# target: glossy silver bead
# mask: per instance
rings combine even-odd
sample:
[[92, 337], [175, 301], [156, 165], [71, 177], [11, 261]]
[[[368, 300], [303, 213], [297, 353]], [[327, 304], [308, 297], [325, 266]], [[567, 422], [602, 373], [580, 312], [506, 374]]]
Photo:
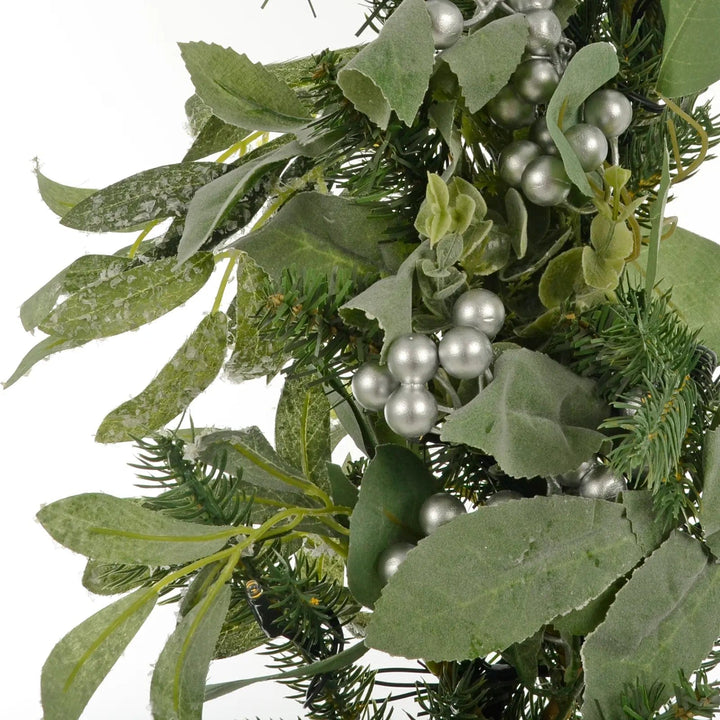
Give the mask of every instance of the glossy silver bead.
[[463, 326], [457, 326], [445, 332], [438, 346], [440, 364], [450, 376], [461, 379], [469, 379], [476, 378], [483, 374], [491, 365], [493, 358], [492, 344], [486, 335], [473, 327]]
[[380, 366], [377, 362], [369, 361], [360, 366], [354, 374], [351, 383], [352, 393], [357, 403], [364, 409], [377, 412], [383, 409], [389, 397], [398, 386], [398, 382], [392, 375], [386, 366]]
[[601, 130], [597, 126], [586, 123], [580, 123], [569, 128], [564, 134], [577, 156], [584, 171], [590, 172], [600, 167], [607, 156], [609, 148], [607, 139]]
[[565, 171], [562, 160], [558, 156], [543, 155], [529, 163], [521, 179], [521, 188], [526, 197], [534, 204], [547, 207], [558, 205], [566, 199], [571, 189], [572, 185]]
[[525, 48], [533, 55], [550, 56], [559, 43], [562, 36], [562, 27], [559, 19], [553, 11], [548, 9], [539, 9], [527, 13], [526, 17], [529, 27], [529, 35]]
[[531, 125], [535, 118], [535, 106], [520, 97], [511, 85], [507, 85], [486, 105], [490, 119], [502, 128], [515, 129]]
[[610, 468], [604, 465], [599, 464], [585, 474], [578, 488], [578, 495], [587, 498], [594, 498], [608, 500], [615, 500], [618, 494], [627, 490], [627, 483], [624, 477], [616, 475]]
[[627, 130], [632, 121], [633, 114], [632, 105], [626, 96], [616, 90], [606, 89], [596, 91], [586, 101], [584, 105], [584, 116], [585, 122], [598, 127], [607, 138], [616, 138]]
[[479, 288], [469, 290], [459, 296], [454, 305], [452, 319], [455, 326], [471, 327], [485, 334], [489, 339], [493, 339], [502, 327], [505, 319], [505, 308], [500, 298], [494, 293], [485, 289]]
[[628, 417], [634, 416], [642, 406], [643, 392], [642, 388], [635, 388], [630, 391], [624, 401], [626, 403], [626, 407], [619, 409], [619, 414]]
[[548, 129], [546, 116], [540, 116], [533, 124], [530, 128], [529, 135], [529, 139], [534, 143], [540, 147], [542, 155], [557, 155], [558, 151], [557, 147]]
[[532, 58], [521, 63], [516, 70], [512, 79], [512, 84], [518, 95], [528, 102], [535, 104], [544, 104], [549, 101], [558, 85], [560, 80], [560, 76], [551, 61], [540, 58]]
[[555, 0], [506, 0], [508, 6], [517, 12], [522, 13], [526, 13], [535, 10], [550, 10], [554, 5]]
[[510, 490], [501, 490], [489, 496], [486, 501], [486, 506], [493, 506], [502, 504], [514, 500], [521, 499], [523, 496], [518, 492]]
[[438, 411], [437, 401], [424, 385], [416, 384], [402, 384], [390, 396], [384, 407], [384, 417], [391, 430], [404, 438], [412, 439], [421, 437], [432, 429], [437, 419]]
[[398, 542], [387, 548], [379, 557], [377, 567], [378, 573], [383, 583], [387, 583], [397, 572], [409, 553], [415, 546], [407, 542]]
[[580, 485], [585, 475], [591, 470], [599, 465], [595, 458], [591, 458], [580, 465], [577, 469], [569, 471], [552, 477], [559, 483], [561, 487], [568, 489], [577, 489]]
[[528, 140], [519, 140], [511, 143], [504, 148], [499, 156], [498, 163], [499, 175], [506, 183], [512, 187], [519, 187], [523, 173], [529, 162], [538, 157], [542, 154], [541, 148], [535, 143]]
[[419, 511], [419, 524], [426, 536], [432, 533], [439, 527], [449, 522], [455, 518], [466, 513], [466, 508], [460, 499], [447, 493], [441, 492], [433, 495], [426, 499]]
[[456, 5], [448, 0], [426, 0], [426, 6], [431, 18], [433, 40], [436, 49], [446, 49], [455, 44], [462, 34], [464, 26], [464, 21], [462, 13]]
[[438, 366], [438, 357], [436, 345], [428, 336], [420, 334], [413, 334], [400, 337], [394, 340], [388, 351], [387, 358], [387, 366], [391, 374], [398, 382], [408, 384], [422, 384], [428, 382], [436, 373]]

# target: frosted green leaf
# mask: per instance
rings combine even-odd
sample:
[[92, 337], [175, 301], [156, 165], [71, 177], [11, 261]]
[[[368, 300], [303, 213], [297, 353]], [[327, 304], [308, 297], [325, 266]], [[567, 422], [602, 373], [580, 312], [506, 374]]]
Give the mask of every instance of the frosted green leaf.
[[567, 636], [585, 636], [594, 630], [604, 619], [610, 606], [614, 600], [618, 590], [624, 583], [624, 578], [619, 578], [616, 582], [595, 598], [579, 609], [574, 610], [553, 619], [551, 624], [558, 632]]
[[41, 682], [41, 694], [45, 720], [77, 720], [98, 687], [152, 611], [156, 600], [155, 593], [147, 589], [141, 589], [100, 610], [71, 631], [53, 648], [43, 667]]
[[646, 258], [645, 292], [649, 295], [652, 291], [656, 283], [658, 262], [663, 231], [665, 208], [671, 183], [669, 171], [669, 152], [666, 146], [663, 155], [663, 163], [660, 182], [656, 197], [651, 206], [649, 213], [651, 221], [651, 225]]
[[572, 182], [587, 196], [592, 196], [593, 192], [576, 154], [563, 133], [579, 121], [579, 111], [583, 103], [591, 94], [617, 75], [619, 66], [615, 48], [610, 43], [593, 43], [580, 49], [568, 65], [548, 105], [546, 114], [548, 130], [560, 153], [567, 173]]
[[634, 532], [645, 556], [651, 554], [667, 537], [669, 530], [663, 527], [662, 519], [657, 516], [651, 492], [646, 490], [630, 490], [622, 492], [622, 503], [626, 510], [626, 514]]
[[206, 679], [210, 663], [213, 658], [217, 640], [230, 604], [231, 594], [230, 587], [226, 585], [214, 593], [215, 587], [179, 622], [160, 655], [154, 669], [151, 686], [151, 705], [154, 720], [201, 720], [204, 701]]
[[460, 133], [454, 122], [457, 103], [456, 99], [448, 101], [433, 103], [428, 110], [428, 118], [432, 127], [436, 127], [449, 149], [450, 157], [450, 162], [442, 175], [442, 179], [447, 182], [452, 176], [463, 153]]
[[548, 308], [558, 307], [565, 301], [581, 290], [585, 285], [582, 268], [583, 248], [578, 247], [564, 252], [550, 260], [540, 280], [538, 288], [539, 297], [544, 306]]
[[580, 0], [556, 0], [556, 1], [553, 7], [553, 11], [561, 22], [563, 28], [567, 27], [567, 21], [575, 12]]
[[356, 108], [382, 129], [386, 129], [393, 111], [404, 124], [411, 125], [426, 93], [433, 67], [434, 55], [430, 16], [426, 9], [424, 0], [404, 0], [384, 24], [378, 37], [355, 56], [339, 71], [337, 81], [344, 94]]
[[298, 378], [286, 378], [276, 412], [275, 423], [275, 443], [278, 454], [291, 466], [300, 469], [307, 480], [327, 492], [330, 490], [327, 467], [327, 463], [330, 459], [330, 404], [318, 379], [311, 375]]
[[183, 162], [188, 162], [203, 159], [213, 154], [224, 150], [243, 140], [250, 133], [245, 129], [226, 123], [212, 114], [203, 125], [198, 135], [183, 158]]
[[517, 13], [489, 23], [475, 32], [461, 38], [450, 48], [444, 51], [440, 58], [448, 64], [457, 77], [467, 106], [471, 113], [477, 112], [489, 102], [507, 84], [523, 56], [529, 32], [528, 24], [523, 14]]
[[659, 71], [657, 86], [658, 91], [669, 97], [676, 97], [692, 95], [703, 90], [720, 78], [720, 56], [717, 51], [717, 39], [720, 32], [720, 5], [714, 0], [662, 0], [662, 7], [666, 22], [662, 60]]
[[185, 410], [195, 398], [209, 386], [217, 376], [224, 362], [227, 345], [227, 318], [221, 311], [204, 317], [199, 325], [172, 358], [140, 394], [111, 411], [103, 420], [96, 434], [96, 441], [103, 443], [123, 442], [148, 436], [152, 432], [162, 427]]
[[[720, 245], [681, 228], [676, 228], [671, 236], [661, 242], [657, 268], [657, 281], [656, 292], [661, 293], [672, 290], [671, 305], [692, 330], [699, 329], [699, 341], [720, 353], [720, 315], [713, 300], [720, 285]], [[643, 248], [639, 259], [628, 265], [628, 269], [637, 280], [644, 277], [648, 249]]]
[[425, 499], [441, 489], [422, 461], [408, 449], [395, 445], [381, 445], [368, 465], [361, 483], [359, 497], [350, 519], [350, 538], [347, 565], [348, 585], [355, 598], [365, 606], [372, 607], [379, 596], [383, 585], [377, 566], [381, 553], [392, 544], [400, 541], [414, 542], [423, 535], [418, 519], [419, 510]]
[[73, 294], [51, 312], [38, 326], [45, 333], [81, 342], [119, 334], [139, 327], [154, 320], [182, 304], [191, 297], [207, 282], [214, 268], [212, 253], [198, 254], [179, 267], [174, 257], [134, 267], [111, 278], [102, 280]]
[[576, 468], [585, 460], [599, 450], [604, 438], [596, 429], [607, 415], [608, 408], [599, 397], [595, 383], [589, 379], [580, 377], [542, 353], [521, 349], [505, 351], [496, 361], [493, 381], [465, 406], [452, 412], [445, 421], [441, 435], [443, 441], [468, 445], [482, 450], [495, 458], [503, 471], [514, 477], [530, 477], [556, 475]]
[[371, 208], [346, 198], [314, 192], [303, 192], [293, 197], [261, 228], [239, 239], [234, 246], [246, 252], [274, 279], [279, 279], [284, 269], [294, 266], [299, 270], [311, 269], [329, 274], [342, 269], [356, 275], [377, 274], [383, 266], [379, 245], [387, 227], [387, 220], [374, 214]]
[[700, 543], [687, 535], [676, 532], [651, 555], [618, 593], [603, 622], [586, 639], [581, 652], [586, 682], [582, 715], [585, 720], [627, 720], [619, 701], [625, 684], [635, 685], [636, 681], [647, 687], [655, 683], [664, 683], [661, 702], [670, 696], [679, 671], [693, 672], [712, 649], [720, 630], [720, 605], [716, 602], [720, 591], [720, 566], [709, 561]]
[[261, 64], [250, 61], [246, 55], [237, 53], [232, 49], [202, 42], [179, 43], [182, 56], [198, 95], [217, 117], [230, 124], [249, 129], [282, 132], [291, 132], [305, 126], [309, 120], [307, 112], [293, 90]]
[[37, 516], [44, 528], [55, 540], [74, 551], [97, 560], [118, 563], [150, 565], [178, 565], [212, 554], [223, 547], [229, 538], [230, 527], [201, 525], [178, 520], [142, 507], [135, 501], [98, 493], [88, 493], [74, 496], [57, 501], [42, 508]]
[[44, 339], [36, 345], [26, 354], [10, 377], [3, 383], [3, 387], [7, 389], [31, 370], [34, 365], [53, 354], [69, 349], [81, 346], [84, 342], [69, 340], [58, 337], [51, 336]]
[[720, 558], [720, 429], [706, 431], [703, 441], [703, 492], [699, 517], [706, 543], [716, 557]]
[[80, 202], [62, 217], [61, 224], [80, 230], [92, 232], [108, 232], [133, 230], [155, 220], [184, 215], [193, 196], [198, 189], [227, 172], [228, 166], [218, 163], [181, 163], [156, 168], [139, 173], [97, 191]]
[[605, 291], [613, 290], [618, 286], [621, 274], [624, 267], [624, 260], [621, 258], [617, 259], [609, 258], [597, 252], [592, 247], [586, 246], [582, 248], [582, 267], [583, 277], [588, 286]]
[[237, 280], [237, 289], [235, 301], [236, 321], [234, 330], [235, 338], [235, 346], [225, 368], [230, 379], [237, 382], [259, 377], [274, 376], [282, 367], [286, 358], [283, 349], [283, 343], [264, 338], [261, 334], [259, 325], [260, 319], [259, 315], [264, 308], [268, 298], [262, 291], [268, 275], [245, 253], [240, 253], [236, 272]]
[[94, 189], [78, 188], [61, 184], [54, 181], [42, 174], [36, 160], [35, 171], [39, 191], [44, 202], [53, 212], [62, 218], [67, 213], [76, 205], [89, 196], [98, 191]]
[[86, 563], [82, 579], [83, 586], [91, 592], [100, 595], [107, 595], [122, 594], [134, 590], [142, 585], [148, 585], [152, 575], [152, 569], [147, 566], [129, 564], [111, 563], [100, 561], [90, 558]]
[[480, 657], [526, 639], [558, 615], [584, 606], [637, 564], [642, 555], [620, 504], [569, 496], [540, 496], [484, 507], [451, 521], [417, 544], [383, 591], [369, 626], [366, 641], [370, 647], [404, 657], [440, 660], [459, 660]]
[[253, 615], [243, 621], [223, 628], [219, 634], [214, 653], [214, 659], [221, 659], [239, 655], [264, 645], [267, 641], [267, 637], [261, 629]]

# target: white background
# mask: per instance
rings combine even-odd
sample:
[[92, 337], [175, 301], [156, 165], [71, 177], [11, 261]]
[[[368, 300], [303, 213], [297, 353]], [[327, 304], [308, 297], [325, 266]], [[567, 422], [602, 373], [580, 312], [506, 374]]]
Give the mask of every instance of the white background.
[[[319, 17], [314, 20], [304, 0], [271, 0], [264, 11], [259, 0], [125, 0], [115, 3], [81, 0], [32, 0], [8, 4], [3, 11], [4, 34], [0, 48], [2, 79], [0, 203], [2, 255], [0, 267], [0, 379], [8, 378], [24, 353], [42, 338], [25, 334], [18, 318], [19, 305], [59, 270], [84, 252], [109, 253], [129, 241], [127, 236], [86, 235], [61, 227], [39, 198], [32, 170], [35, 155], [49, 178], [71, 185], [99, 188], [144, 169], [178, 161], [189, 145], [182, 105], [193, 89], [177, 49], [177, 41], [202, 40], [232, 47], [255, 61], [272, 62], [357, 43], [354, 34], [364, 18], [359, 0], [313, 0]], [[1, 537], [3, 555], [0, 608], [3, 627], [2, 716], [21, 720], [40, 719], [39, 680], [42, 662], [62, 635], [108, 602], [90, 595], [80, 584], [84, 560], [56, 545], [33, 518], [41, 504], [81, 492], [101, 491], [120, 496], [134, 495], [131, 446], [99, 446], [92, 438], [105, 413], [141, 390], [172, 354], [211, 305], [219, 278], [213, 278], [204, 291], [178, 310], [137, 331], [54, 356], [8, 390], [0, 392], [0, 481], [3, 485]], [[172, 609], [157, 609], [84, 712], [85, 720], [144, 720], [150, 717], [147, 701], [151, 666], [174, 622]], [[271, 435], [275, 393], [258, 383], [237, 386], [220, 381], [192, 405], [194, 422], [237, 427], [258, 423]], [[711, 162], [698, 177], [681, 186], [668, 214], [678, 214], [683, 227], [716, 239], [714, 212], [720, 168]], [[296, 717], [300, 707], [278, 698], [283, 690], [264, 684], [206, 705], [205, 719]], [[261, 666], [233, 659], [220, 664], [212, 679], [232, 679], [260, 674]]]

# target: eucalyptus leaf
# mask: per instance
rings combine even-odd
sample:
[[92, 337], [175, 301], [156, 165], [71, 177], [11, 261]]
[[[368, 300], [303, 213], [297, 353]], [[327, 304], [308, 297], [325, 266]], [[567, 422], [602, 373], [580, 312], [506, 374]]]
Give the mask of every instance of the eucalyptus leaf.
[[548, 130], [559, 151], [569, 178], [586, 196], [594, 195], [585, 173], [575, 152], [563, 133], [579, 121], [579, 111], [583, 103], [591, 94], [617, 75], [619, 68], [616, 50], [610, 43], [593, 43], [580, 49], [569, 63], [547, 107], [546, 117]]
[[182, 56], [198, 95], [217, 117], [229, 124], [249, 129], [282, 132], [292, 132], [307, 124], [309, 117], [306, 110], [292, 89], [259, 63], [253, 63], [244, 55], [218, 45], [201, 42], [179, 43]]
[[45, 720], [77, 720], [95, 691], [147, 618], [155, 605], [156, 595], [152, 590], [140, 589], [108, 606], [93, 615], [67, 634], [53, 649], [43, 667], [41, 683], [42, 702]]
[[422, 461], [410, 451], [397, 445], [381, 445], [368, 465], [362, 480], [358, 500], [350, 519], [350, 537], [347, 563], [348, 585], [354, 597], [365, 606], [372, 607], [380, 595], [383, 583], [378, 571], [377, 564], [382, 552], [397, 541], [416, 542], [423, 534], [419, 524], [418, 513], [425, 499], [441, 489]]
[[433, 67], [434, 53], [430, 15], [426, 9], [424, 0], [403, 0], [386, 22], [377, 38], [365, 47], [342, 67], [338, 74], [337, 82], [344, 94], [356, 108], [382, 129], [387, 129], [393, 110], [404, 124], [411, 125], [426, 93]]
[[475, 32], [460, 38], [456, 43], [441, 54], [440, 58], [448, 64], [457, 77], [468, 109], [472, 113], [479, 111], [506, 86], [524, 53], [529, 33], [529, 27], [524, 14], [516, 13], [489, 23]]
[[123, 442], [143, 437], [162, 427], [188, 408], [190, 403], [215, 380], [224, 362], [227, 345], [227, 318], [221, 311], [206, 316], [182, 346], [141, 393], [109, 413], [102, 422], [96, 434], [96, 441], [103, 443]]
[[585, 286], [582, 261], [584, 248], [578, 247], [564, 252], [550, 260], [540, 280], [538, 287], [539, 298], [546, 308], [556, 308], [582, 290]]
[[119, 563], [150, 565], [175, 565], [189, 562], [216, 552], [224, 546], [233, 533], [233, 528], [226, 526], [208, 526], [181, 521], [139, 506], [135, 501], [98, 493], [87, 493], [59, 500], [42, 508], [36, 516], [45, 529], [55, 540], [74, 551], [100, 561]]
[[548, 497], [538, 496], [481, 508], [443, 525], [412, 549], [377, 601], [366, 639], [368, 646], [403, 657], [442, 660], [459, 660], [481, 657], [525, 640], [558, 615], [583, 606], [637, 564], [642, 555], [621, 505], [599, 500], [557, 495]]
[[658, 73], [657, 90], [667, 96], [676, 97], [692, 95], [702, 91], [720, 78], [720, 57], [717, 52], [717, 39], [720, 32], [720, 5], [714, 0], [661, 0], [662, 7], [666, 22], [662, 59]]
[[720, 605], [716, 602], [720, 589], [720, 566], [709, 561], [700, 543], [689, 536], [676, 532], [636, 570], [626, 585], [619, 591], [602, 624], [587, 637], [581, 651], [586, 683], [582, 712], [584, 720], [621, 720], [626, 718], [619, 700], [624, 686], [638, 682], [647, 687], [654, 683], [663, 684], [659, 702], [669, 698], [679, 670], [690, 672], [698, 667], [711, 650], [720, 631]]
[[76, 205], [89, 196], [98, 191], [94, 189], [80, 188], [64, 185], [54, 181], [42, 174], [36, 160], [35, 173], [39, 191], [44, 202], [54, 213], [62, 218], [65, 215]]
[[600, 398], [594, 381], [576, 375], [544, 354], [522, 349], [506, 351], [496, 360], [493, 381], [468, 404], [447, 416], [440, 438], [447, 442], [465, 444], [482, 450], [495, 458], [504, 472], [514, 477], [550, 476], [574, 469], [599, 449], [605, 437], [596, 429], [607, 415], [608, 409]]
[[179, 267], [173, 257], [134, 267], [111, 278], [106, 278], [76, 292], [55, 308], [38, 326], [44, 332], [78, 342], [83, 342], [122, 333], [152, 321], [180, 305], [191, 297], [207, 282], [214, 268], [212, 253], [198, 254]]
[[3, 383], [3, 387], [7, 389], [31, 370], [34, 365], [53, 354], [69, 349], [75, 348], [83, 345], [85, 341], [67, 340], [61, 337], [50, 336], [45, 338], [37, 344], [24, 356], [15, 370], [9, 378]]
[[720, 558], [720, 429], [707, 430], [703, 439], [703, 492], [700, 509], [699, 518], [703, 531], [706, 543], [716, 557]]
[[154, 720], [201, 720], [205, 694], [206, 678], [210, 663], [214, 656], [215, 646], [230, 604], [231, 592], [229, 585], [225, 585], [214, 594], [212, 587], [207, 597], [203, 599], [181, 620], [168, 640], [155, 666], [151, 686], [151, 704]]
[[624, 265], [624, 259], [614, 259], [605, 257], [588, 246], [582, 247], [582, 265], [583, 277], [587, 285], [593, 288], [609, 291], [613, 290], [618, 286]]
[[200, 187], [214, 180], [228, 171], [228, 166], [217, 163], [200, 163], [196, 162], [168, 165], [141, 172], [95, 192], [77, 204], [62, 217], [61, 224], [72, 228], [90, 232], [109, 232], [133, 230], [155, 220], [184, 215], [193, 196]]

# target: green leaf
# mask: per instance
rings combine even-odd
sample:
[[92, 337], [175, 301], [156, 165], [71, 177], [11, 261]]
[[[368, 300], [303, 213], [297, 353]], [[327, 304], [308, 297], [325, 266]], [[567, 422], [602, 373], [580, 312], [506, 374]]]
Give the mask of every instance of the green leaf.
[[580, 0], [556, 0], [553, 7], [553, 11], [561, 22], [563, 29], [567, 26], [568, 19], [575, 13], [576, 9], [580, 2]]
[[244, 55], [218, 45], [199, 42], [179, 43], [182, 56], [198, 95], [217, 117], [229, 124], [249, 129], [282, 132], [292, 132], [305, 126], [309, 120], [309, 116], [293, 90], [259, 63], [253, 63]]
[[64, 215], [61, 222], [65, 226], [89, 232], [109, 232], [133, 230], [155, 220], [184, 215], [193, 196], [198, 189], [227, 172], [228, 166], [217, 163], [180, 163], [147, 170], [122, 180], [94, 193], [80, 202]]
[[301, 270], [309, 269], [330, 274], [342, 268], [354, 274], [376, 274], [383, 266], [379, 246], [387, 226], [386, 220], [373, 214], [369, 207], [346, 198], [314, 192], [303, 192], [293, 197], [261, 228], [238, 240], [234, 245], [246, 252], [274, 279], [280, 279], [283, 270], [293, 265]]
[[330, 490], [327, 468], [331, 453], [330, 444], [330, 404], [318, 379], [311, 375], [300, 378], [286, 378], [276, 413], [275, 422], [275, 443], [278, 454], [290, 465], [301, 470], [306, 479], [326, 492]]
[[377, 569], [377, 562], [382, 552], [392, 544], [400, 541], [415, 542], [423, 535], [418, 519], [419, 510], [425, 499], [440, 489], [437, 480], [431, 475], [422, 461], [410, 451], [397, 445], [383, 445], [378, 447], [375, 457], [371, 460], [362, 479], [358, 501], [350, 518], [350, 539], [347, 563], [348, 585], [355, 598], [365, 606], [372, 607], [380, 595], [383, 583]]
[[268, 276], [247, 253], [240, 252], [236, 271], [237, 281], [237, 289], [235, 301], [236, 314], [234, 331], [235, 343], [231, 356], [226, 365], [225, 369], [232, 381], [239, 382], [258, 377], [273, 376], [279, 372], [286, 359], [282, 342], [267, 339], [261, 334], [259, 316], [268, 300], [263, 290]]
[[515, 643], [503, 651], [502, 655], [503, 659], [511, 664], [516, 670], [520, 681], [528, 687], [532, 687], [537, 677], [538, 663], [538, 657], [542, 647], [544, 636], [544, 632], [541, 630], [525, 640], [519, 643]]
[[98, 493], [89, 493], [74, 496], [54, 502], [42, 508], [37, 516], [44, 528], [55, 540], [74, 551], [97, 560], [118, 563], [150, 565], [178, 565], [209, 555], [221, 549], [232, 535], [233, 528], [225, 526], [208, 526], [181, 521], [142, 507], [135, 501]]
[[411, 125], [424, 98], [433, 69], [434, 55], [430, 16], [426, 9], [424, 0], [404, 0], [384, 24], [378, 37], [356, 55], [339, 71], [337, 81], [344, 94], [356, 108], [382, 129], [386, 129], [393, 111], [404, 124]]
[[[672, 290], [671, 305], [691, 329], [700, 329], [700, 341], [720, 353], [720, 315], [711, 299], [715, 297], [720, 283], [720, 245], [681, 228], [677, 228], [668, 239], [662, 241], [658, 260], [656, 292], [661, 293]], [[643, 248], [639, 259], [628, 265], [628, 269], [638, 281], [645, 276], [647, 249]]]
[[332, 463], [327, 463], [328, 476], [331, 488], [331, 496], [335, 505], [354, 508], [357, 502], [359, 491], [348, 479], [340, 466]]
[[562, 253], [549, 262], [540, 280], [538, 288], [539, 297], [544, 306], [548, 308], [556, 308], [572, 297], [585, 287], [582, 262], [584, 248], [578, 247]]
[[470, 232], [465, 235], [467, 246], [462, 262], [462, 266], [471, 276], [478, 275], [486, 276], [498, 271], [508, 263], [514, 239], [502, 228], [495, 224], [490, 219], [474, 225]]
[[649, 555], [667, 539], [668, 529], [663, 527], [663, 523], [656, 513], [652, 493], [646, 490], [630, 490], [622, 492], [622, 503], [626, 510], [626, 515], [631, 524], [634, 533], [642, 549], [644, 555]]
[[39, 191], [44, 202], [53, 212], [62, 218], [65, 215], [76, 205], [89, 196], [98, 191], [94, 189], [78, 188], [65, 185], [55, 182], [44, 175], [40, 172], [38, 164], [36, 160], [35, 169], [35, 173]]
[[661, 702], [670, 696], [679, 670], [693, 672], [711, 650], [720, 631], [720, 605], [716, 602], [720, 589], [720, 566], [708, 561], [700, 543], [687, 535], [676, 532], [632, 574], [628, 583], [619, 591], [602, 624], [586, 638], [582, 651], [586, 683], [582, 713], [584, 720], [600, 720], [602, 711], [604, 720], [626, 720], [619, 699], [624, 686], [638, 681], [647, 687], [654, 683], [664, 683]]
[[155, 666], [151, 686], [151, 704], [154, 720], [201, 720], [205, 694], [205, 684], [210, 662], [213, 658], [217, 640], [230, 604], [231, 592], [229, 585], [225, 585], [216, 592], [212, 591], [191, 610], [179, 623], [167, 642]]
[[703, 491], [699, 516], [706, 543], [716, 557], [720, 558], [720, 429], [707, 430], [703, 440]]
[[448, 64], [457, 77], [467, 106], [471, 113], [477, 112], [489, 102], [507, 84], [523, 56], [529, 32], [527, 20], [523, 14], [517, 13], [489, 23], [475, 32], [460, 38], [456, 43], [441, 54], [440, 58]]
[[592, 196], [593, 193], [577, 155], [563, 133], [579, 121], [579, 111], [583, 103], [591, 94], [617, 75], [619, 68], [616, 50], [610, 43], [593, 43], [580, 49], [568, 65], [548, 105], [546, 114], [548, 130], [560, 153], [567, 173], [572, 182], [587, 196]]
[[720, 57], [717, 52], [717, 39], [720, 32], [720, 5], [714, 0], [662, 0], [662, 7], [666, 22], [662, 59], [659, 71], [657, 86], [658, 91], [669, 97], [676, 97], [692, 95], [701, 91], [720, 78]]
[[96, 434], [96, 441], [102, 443], [122, 442], [144, 437], [163, 426], [184, 411], [194, 399], [210, 385], [217, 376], [224, 362], [227, 345], [227, 317], [220, 312], [206, 316], [173, 357], [141, 393], [109, 413], [102, 422]]
[[267, 641], [267, 637], [261, 629], [253, 615], [243, 621], [223, 628], [218, 637], [214, 652], [214, 659], [222, 659], [239, 655], [264, 645]]
[[505, 202], [506, 211], [508, 218], [508, 231], [510, 235], [513, 249], [518, 259], [522, 259], [525, 255], [527, 251], [528, 239], [528, 212], [522, 196], [515, 188], [509, 188], [504, 198]]
[[661, 178], [656, 197], [649, 211], [651, 222], [650, 234], [648, 243], [645, 285], [645, 292], [649, 296], [655, 285], [664, 219], [664, 213], [671, 182], [669, 171], [669, 152], [666, 146], [663, 155], [663, 164]]
[[203, 124], [197, 136], [184, 157], [182, 162], [189, 162], [199, 160], [226, 149], [241, 141], [250, 134], [248, 130], [226, 123], [216, 116], [211, 114]]
[[53, 649], [43, 667], [41, 683], [42, 702], [45, 720], [77, 720], [95, 691], [149, 615], [155, 604], [156, 596], [152, 590], [141, 589], [100, 610], [67, 634]]
[[598, 451], [605, 437], [596, 430], [609, 411], [599, 396], [594, 382], [576, 375], [542, 353], [522, 349], [505, 351], [496, 361], [493, 381], [467, 405], [451, 413], [446, 420], [441, 435], [442, 441], [465, 444], [480, 449], [494, 457], [504, 472], [514, 477], [549, 476], [572, 470]]
[[597, 597], [591, 600], [582, 607], [553, 619], [552, 625], [561, 634], [567, 636], [584, 636], [589, 634], [605, 619], [608, 609], [614, 600], [619, 588], [624, 582], [624, 578], [620, 578]]
[[3, 387], [7, 389], [30, 371], [32, 367], [40, 361], [55, 353], [81, 346], [84, 342], [72, 340], [67, 340], [64, 338], [51, 336], [44, 339], [36, 345], [26, 354], [10, 377], [3, 383]]
[[178, 266], [175, 258], [168, 258], [135, 267], [108, 279], [104, 279], [73, 294], [51, 312], [38, 326], [43, 332], [80, 342], [119, 334], [139, 327], [154, 320], [182, 304], [191, 297], [207, 282], [214, 268], [213, 256], [210, 252], [196, 255], [183, 265]]
[[102, 562], [91, 558], [87, 562], [83, 573], [82, 582], [83, 586], [91, 592], [100, 595], [111, 595], [125, 593], [148, 584], [152, 576], [152, 570], [148, 566]]
[[583, 277], [588, 286], [598, 289], [608, 291], [613, 290], [618, 286], [621, 274], [624, 267], [624, 260], [608, 258], [595, 251], [592, 247], [586, 246], [582, 248], [582, 265]]
[[410, 552], [381, 595], [369, 626], [366, 641], [370, 647], [405, 657], [439, 660], [459, 660], [481, 657], [524, 640], [558, 615], [583, 606], [638, 563], [642, 555], [620, 504], [569, 496], [538, 496], [481, 508], [441, 526]]

